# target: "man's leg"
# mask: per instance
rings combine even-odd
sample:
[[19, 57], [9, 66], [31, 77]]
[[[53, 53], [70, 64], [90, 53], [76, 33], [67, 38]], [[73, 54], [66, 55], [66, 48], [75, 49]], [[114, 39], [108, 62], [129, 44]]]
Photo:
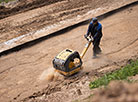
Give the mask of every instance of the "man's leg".
[[97, 43], [97, 39], [96, 38], [93, 42], [93, 58], [96, 57], [98, 47]]
[[101, 38], [97, 39], [95, 39], [93, 43], [93, 58], [95, 58], [97, 54], [101, 53], [101, 48], [99, 47]]
[[96, 50], [97, 54], [101, 53], [101, 48], [99, 47], [101, 39], [100, 37], [97, 41], [97, 52]]

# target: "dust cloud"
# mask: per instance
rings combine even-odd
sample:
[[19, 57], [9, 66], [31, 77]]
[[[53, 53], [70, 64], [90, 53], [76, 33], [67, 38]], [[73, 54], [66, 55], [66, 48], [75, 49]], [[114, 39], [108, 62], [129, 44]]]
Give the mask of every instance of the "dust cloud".
[[43, 71], [39, 78], [39, 80], [44, 81], [50, 82], [60, 80], [64, 79], [62, 78], [64, 77], [57, 72], [55, 70], [53, 67], [51, 67]]

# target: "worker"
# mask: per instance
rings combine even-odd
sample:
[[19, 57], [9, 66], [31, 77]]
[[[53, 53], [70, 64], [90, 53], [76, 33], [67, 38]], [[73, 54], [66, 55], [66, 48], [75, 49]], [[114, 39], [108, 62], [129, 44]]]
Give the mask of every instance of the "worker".
[[86, 39], [89, 35], [90, 38], [92, 38], [93, 46], [93, 57], [91, 58], [96, 58], [96, 55], [101, 53], [101, 48], [99, 47], [102, 36], [102, 25], [99, 23], [97, 18], [92, 18], [92, 20], [89, 25], [88, 29], [87, 34], [84, 35]]

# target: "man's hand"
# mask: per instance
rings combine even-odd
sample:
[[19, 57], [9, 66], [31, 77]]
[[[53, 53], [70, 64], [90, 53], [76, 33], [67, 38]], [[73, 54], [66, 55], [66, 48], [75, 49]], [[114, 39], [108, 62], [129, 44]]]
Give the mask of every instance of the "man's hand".
[[86, 34], [83, 36], [87, 39], [88, 36]]
[[94, 40], [94, 38], [92, 36], [91, 39], [92, 43]]

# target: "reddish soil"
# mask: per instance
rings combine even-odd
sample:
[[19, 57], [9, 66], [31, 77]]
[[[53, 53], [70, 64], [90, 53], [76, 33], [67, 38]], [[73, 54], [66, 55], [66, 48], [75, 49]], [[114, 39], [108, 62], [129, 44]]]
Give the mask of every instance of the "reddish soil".
[[111, 82], [108, 87], [103, 89], [99, 89], [98, 92], [97, 91], [91, 99], [89, 99], [90, 101], [88, 102], [138, 102], [138, 83], [133, 83], [129, 84], [131, 83], [121, 82]]
[[0, 6], [1, 10], [0, 8], [0, 15], [1, 13], [0, 18], [1, 19], [6, 18], [6, 17], [14, 15], [19, 13], [24, 12], [37, 8], [44, 6], [46, 6], [54, 3], [64, 1], [62, 0], [19, 0], [19, 1], [12, 3], [11, 1], [11, 4], [7, 5], [2, 5]]
[[[102, 54], [96, 59], [91, 59], [92, 53], [92, 48], [89, 49], [83, 60], [84, 64], [83, 63], [84, 70], [74, 76], [69, 78], [65, 78], [62, 76], [58, 75], [54, 78], [52, 82], [47, 82], [47, 77], [51, 78], [52, 81], [51, 76], [47, 76], [50, 73], [52, 74], [52, 61], [55, 56], [60, 52], [66, 48], [74, 49], [80, 52], [82, 51], [86, 42], [83, 36], [87, 32], [88, 25], [83, 25], [69, 31], [61, 35], [53, 37], [35, 45], [25, 49], [0, 57], [0, 102], [7, 102], [11, 101], [12, 102], [16, 101], [31, 102], [69, 102], [77, 99], [81, 99], [85, 98], [89, 96], [93, 90], [90, 90], [88, 86], [90, 81], [95, 79], [95, 76], [99, 76], [104, 74], [104, 73], [112, 71], [117, 69], [129, 62], [130, 59], [138, 59], [138, 29], [137, 31], [138, 23], [138, 5], [135, 5], [106, 18], [100, 21], [103, 26], [103, 33], [104, 35], [101, 42]], [[7, 36], [11, 33], [10, 38], [17, 36], [16, 34], [20, 32], [21, 30], [27, 32], [27, 29], [31, 29], [28, 32], [35, 29], [39, 29], [48, 23], [47, 22], [51, 16], [47, 18], [46, 14], [52, 14], [53, 10], [58, 11], [58, 4], [63, 3], [61, 8], [65, 9], [71, 2], [75, 2], [74, 7], [81, 1], [79, 0], [72, 1], [67, 1], [56, 3], [55, 9], [53, 4], [42, 9], [41, 10], [43, 15], [32, 18], [24, 16], [27, 12], [16, 15], [0, 20], [1, 27], [3, 27], [1, 31], [1, 36]], [[97, 0], [102, 4], [96, 6], [100, 7], [100, 5], [106, 5], [106, 4], [110, 5], [111, 1], [107, 2], [107, 0], [101, 1]], [[53, 7], [52, 12], [49, 8], [47, 12], [48, 13], [44, 13], [47, 7]], [[38, 11], [30, 11], [32, 16]], [[88, 6], [88, 10], [90, 10], [89, 7], [96, 4], [94, 3]], [[2, 42], [8, 39], [8, 37], [3, 37], [4, 40]], [[80, 12], [74, 12], [74, 16]], [[53, 19], [51, 22], [57, 21], [57, 19]], [[16, 18], [22, 16], [23, 17], [18, 19]], [[112, 0], [113, 3], [116, 0]], [[58, 16], [52, 16], [55, 17], [60, 17]], [[86, 2], [81, 2], [82, 4]], [[83, 15], [83, 10], [81, 12]], [[59, 20], [63, 18], [59, 18]]]

